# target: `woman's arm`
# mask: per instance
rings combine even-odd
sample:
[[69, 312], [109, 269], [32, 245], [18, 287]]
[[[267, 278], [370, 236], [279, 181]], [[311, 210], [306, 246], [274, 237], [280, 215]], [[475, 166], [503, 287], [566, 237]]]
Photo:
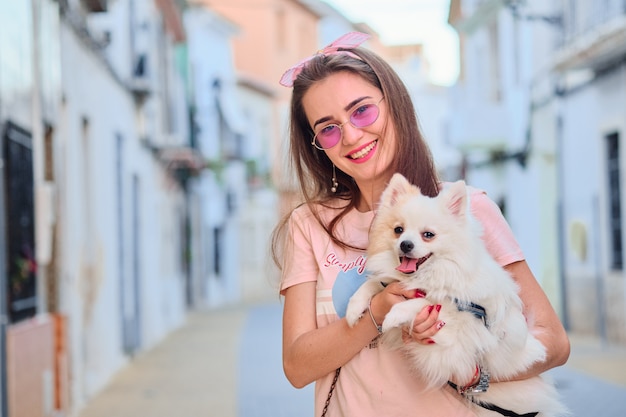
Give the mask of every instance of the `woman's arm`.
[[[284, 289], [283, 334], [283, 364], [285, 375], [293, 386], [300, 388], [330, 373], [350, 360], [378, 335], [377, 329], [367, 313], [351, 328], [345, 318], [339, 320], [321, 328], [317, 328], [316, 319], [316, 282], [306, 282]], [[415, 296], [415, 290], [406, 291], [397, 283], [392, 283], [372, 298], [371, 309], [374, 318], [379, 325], [393, 304]], [[423, 310], [424, 320], [435, 322], [437, 313], [434, 309], [431, 314]]]
[[530, 326], [530, 330], [533, 334], [546, 348], [546, 360], [535, 364], [522, 374], [518, 375], [515, 379], [523, 379], [537, 375], [550, 369], [565, 364], [570, 354], [570, 346], [567, 334], [549, 300], [525, 261], [518, 261], [504, 267], [513, 277], [520, 287], [520, 296], [524, 305], [524, 313]]
[[283, 365], [286, 378], [297, 388], [303, 387], [338, 368], [349, 360], [373, 339], [378, 332], [371, 321], [359, 320], [353, 328], [349, 327], [345, 319], [334, 322], [327, 326], [318, 329], [316, 323], [316, 282], [306, 282], [287, 288], [284, 293], [283, 330]]

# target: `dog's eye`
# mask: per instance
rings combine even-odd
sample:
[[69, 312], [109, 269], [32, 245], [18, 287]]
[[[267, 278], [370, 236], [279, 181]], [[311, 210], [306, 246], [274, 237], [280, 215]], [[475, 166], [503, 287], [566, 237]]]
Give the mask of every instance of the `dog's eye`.
[[404, 230], [402, 226], [398, 226], [394, 228], [394, 233], [398, 235], [402, 234]]
[[426, 240], [432, 240], [435, 236], [435, 234], [429, 231], [425, 231], [427, 232], [423, 232], [422, 235], [425, 241]]

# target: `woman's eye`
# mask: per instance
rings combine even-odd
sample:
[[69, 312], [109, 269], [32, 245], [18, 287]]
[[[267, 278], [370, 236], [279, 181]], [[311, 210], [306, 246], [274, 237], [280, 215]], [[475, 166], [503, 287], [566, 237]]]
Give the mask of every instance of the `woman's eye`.
[[337, 128], [337, 126], [333, 124], [334, 125], [328, 125], [321, 129], [319, 133], [323, 135], [327, 135], [331, 133], [333, 130]]
[[353, 113], [353, 114], [358, 115], [364, 113], [369, 109], [370, 105], [368, 103], [367, 105], [363, 105], [357, 108]]
[[353, 111], [351, 118], [354, 119], [358, 119], [366, 117], [370, 114], [370, 110], [374, 106], [370, 104], [366, 104], [359, 107]]
[[399, 226], [398, 226], [394, 228], [394, 233], [398, 235], [402, 234], [404, 230], [403, 227]]

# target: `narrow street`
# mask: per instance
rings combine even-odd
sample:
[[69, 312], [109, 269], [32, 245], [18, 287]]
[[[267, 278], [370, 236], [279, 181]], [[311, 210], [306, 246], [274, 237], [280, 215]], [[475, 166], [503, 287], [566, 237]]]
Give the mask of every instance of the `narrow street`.
[[305, 416], [313, 414], [313, 385], [301, 390], [293, 389], [284, 376], [281, 361], [281, 305], [275, 301], [260, 304], [242, 305], [216, 310], [192, 313], [184, 326], [174, 332], [153, 349], [138, 356], [125, 369], [118, 373], [109, 386], [83, 409], [78, 417], [189, 417], [212, 416], [226, 417], [279, 416]]
[[[313, 416], [312, 400], [313, 385], [300, 390], [292, 388], [283, 375], [281, 363], [281, 306], [277, 300], [263, 303], [237, 306], [191, 314], [186, 324], [170, 335], [152, 350], [140, 355], [115, 377], [111, 383], [82, 410], [78, 417], [196, 417], [211, 416], [228, 417]], [[626, 351], [610, 349], [592, 341], [572, 337], [573, 350], [569, 365], [550, 372], [572, 413], [572, 417], [622, 417], [626, 415]]]

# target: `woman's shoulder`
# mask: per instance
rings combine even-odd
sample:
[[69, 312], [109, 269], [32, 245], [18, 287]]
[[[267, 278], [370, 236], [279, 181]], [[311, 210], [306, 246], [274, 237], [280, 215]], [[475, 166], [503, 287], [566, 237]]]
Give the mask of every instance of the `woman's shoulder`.
[[469, 198], [469, 201], [472, 212], [477, 213], [487, 213], [500, 212], [500, 208], [492, 198], [488, 194], [485, 190], [468, 185], [467, 190]]

